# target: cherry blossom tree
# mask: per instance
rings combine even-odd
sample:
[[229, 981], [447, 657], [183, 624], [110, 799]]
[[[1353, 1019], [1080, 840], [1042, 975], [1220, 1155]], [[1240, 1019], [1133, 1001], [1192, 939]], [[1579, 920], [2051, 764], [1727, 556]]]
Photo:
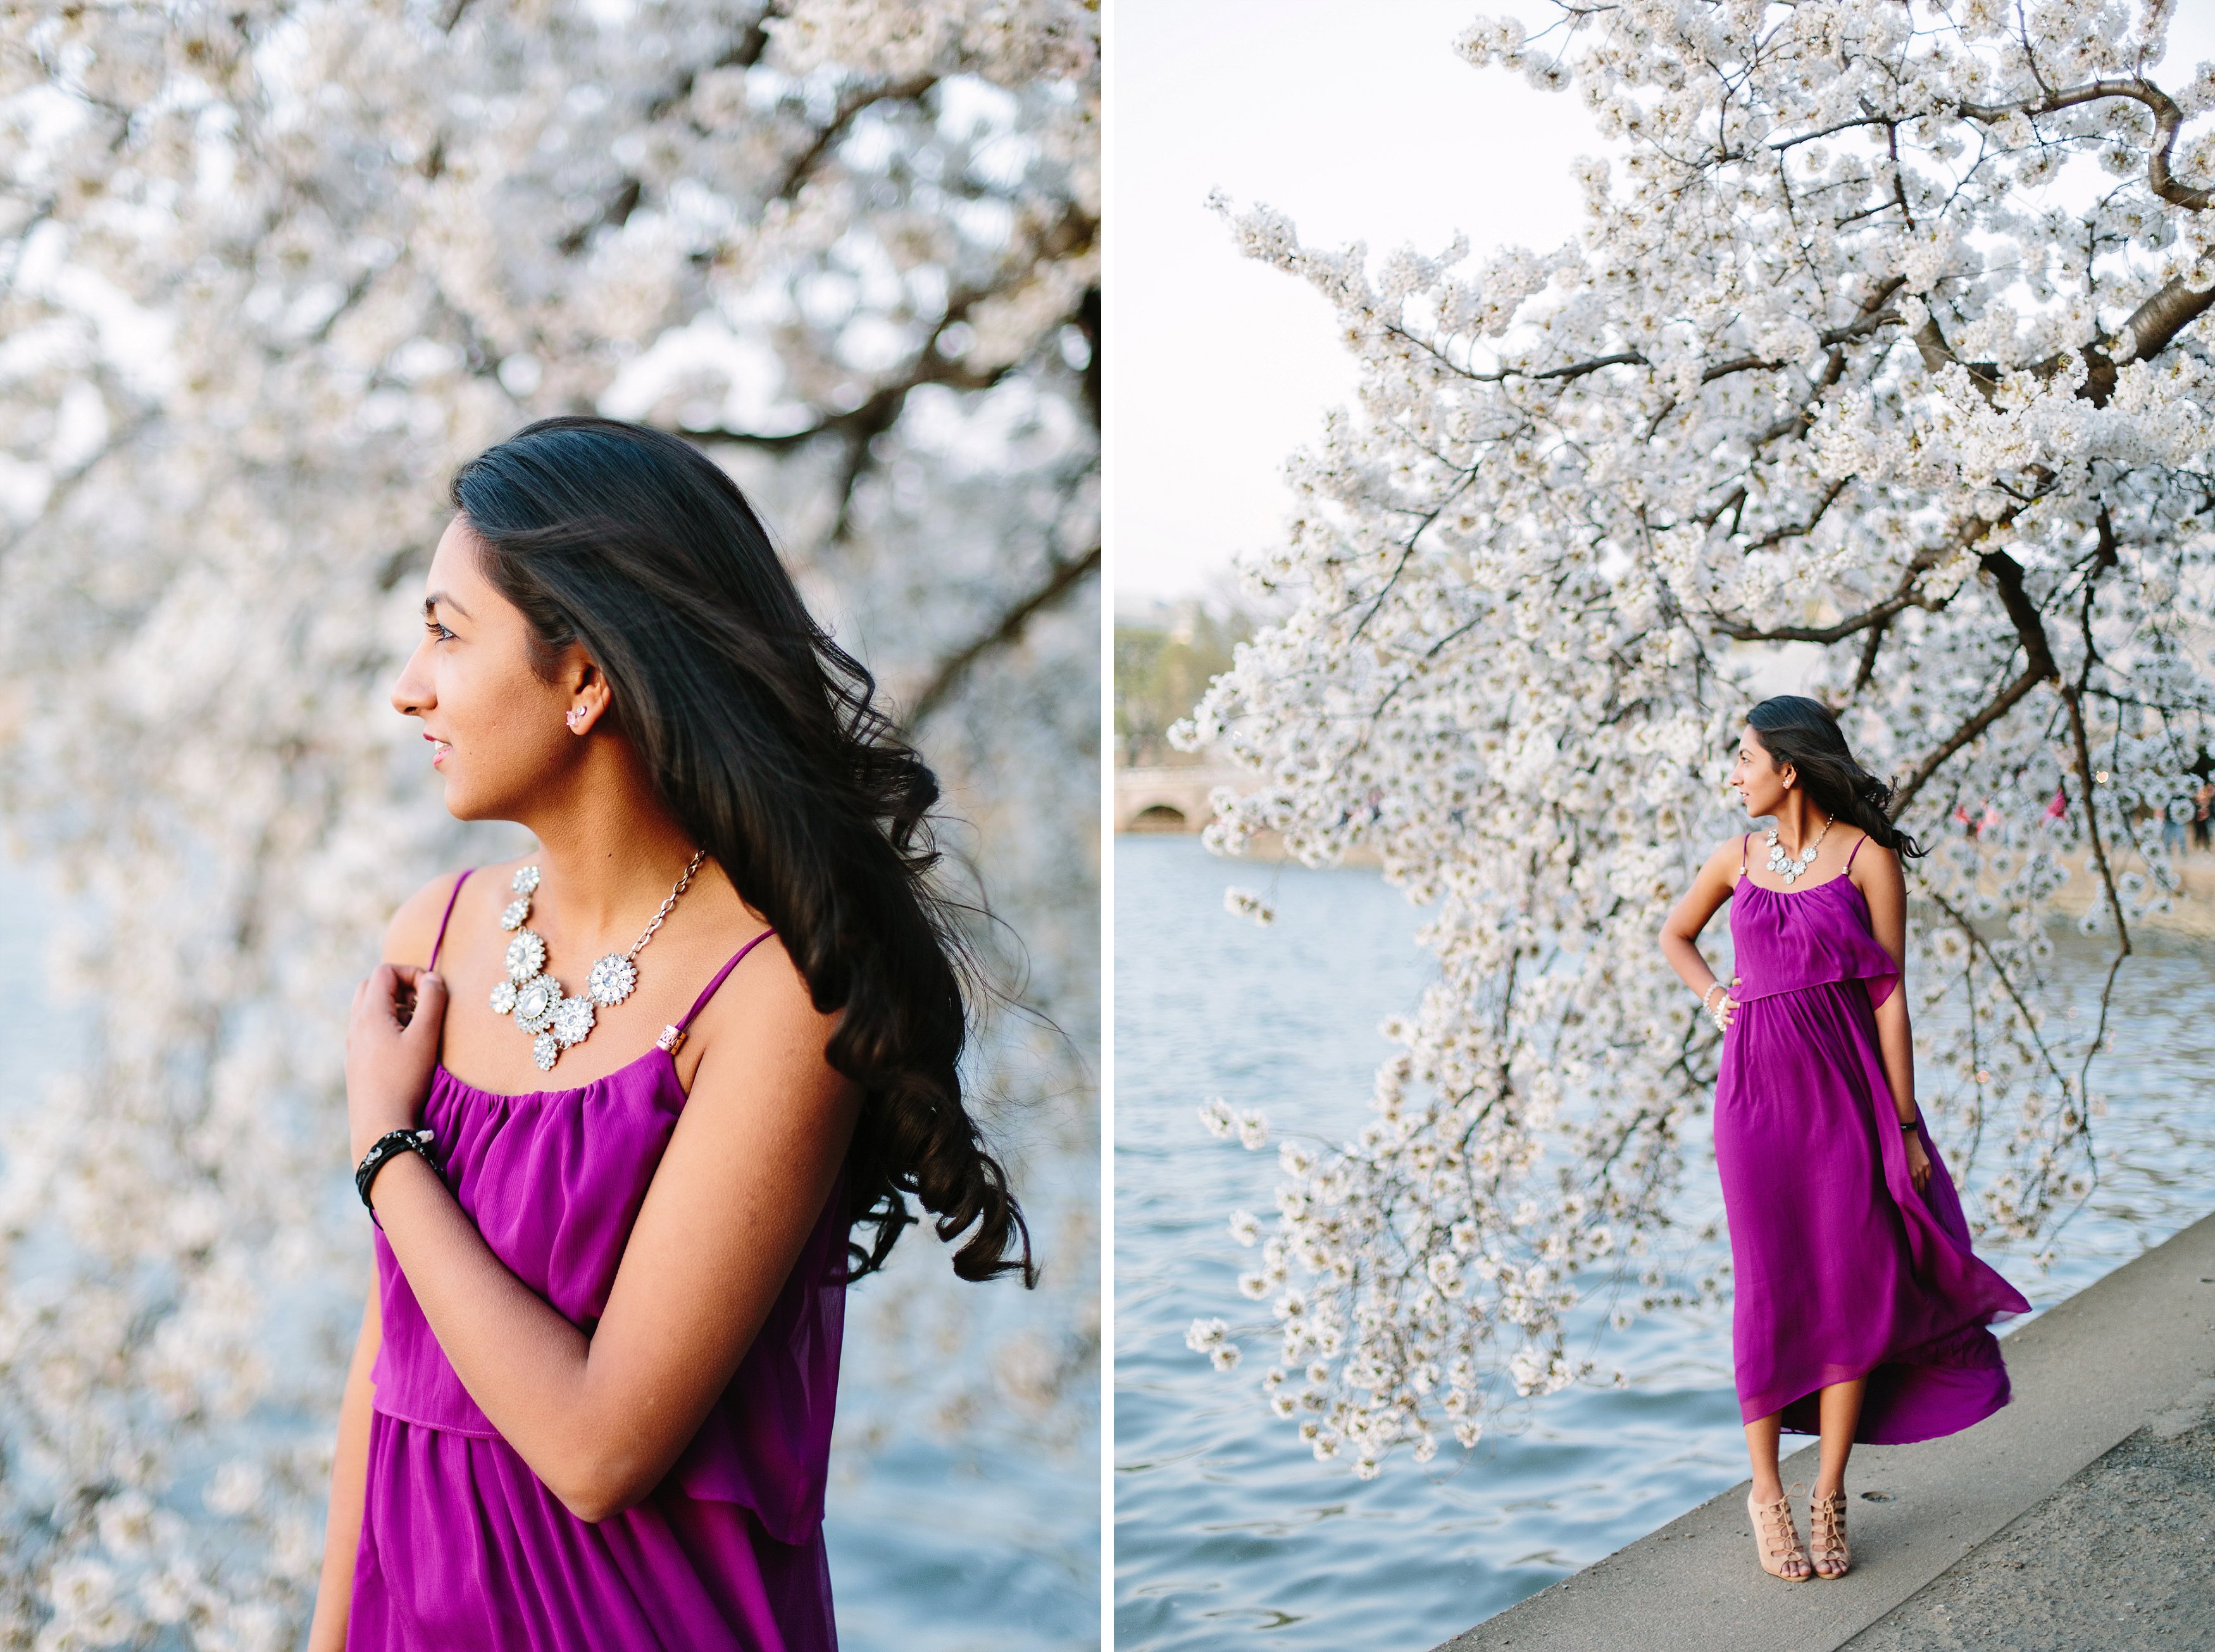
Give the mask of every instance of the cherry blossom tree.
[[[2110, 990], [2137, 924], [2176, 890], [2156, 815], [2211, 769], [2211, 359], [2198, 321], [2215, 301], [2214, 68], [2166, 64], [2167, 4], [1627, 0], [1562, 7], [1549, 29], [1480, 21], [1461, 52], [1582, 95], [1610, 155], [1579, 163], [1586, 224], [1576, 244], [1489, 258], [1311, 249], [1279, 213], [1224, 208], [1244, 250], [1324, 293], [1360, 366], [1359, 402], [1292, 464], [1298, 507], [1280, 547], [1248, 564], [1251, 585], [1293, 603], [1213, 686], [1183, 738], [1223, 743], [1255, 772], [1250, 790], [1220, 796], [1213, 843], [1234, 851], [1267, 828], [1310, 863], [1368, 848], [1429, 918], [1438, 982], [1402, 1021], [1359, 1137], [1330, 1151], [1285, 1143], [1274, 1232], [1241, 1213], [1232, 1229], [1261, 1254], [1242, 1289], [1273, 1307], [1279, 1355], [1261, 1387], [1322, 1456], [1370, 1476], [1397, 1446], [1427, 1461], [1445, 1433], [1468, 1447], [1496, 1409], [1588, 1374], [1566, 1340], [1571, 1311], [1662, 1305], [1720, 1287], [1671, 1275], [1658, 1249], [1714, 1075], [1717, 1037], [1656, 952], [1660, 921], [1703, 857], [1744, 824], [1721, 786], [1757, 673], [1786, 645], [1870, 768], [1896, 777], [1895, 816], [1936, 852], [1909, 865], [1924, 1096], [1950, 1154], [1973, 1173], [1982, 1231], [2034, 1244], [2089, 1191], [2108, 997], [2081, 1023], [2059, 1014], [2051, 902], [2067, 877], [2092, 879]], [[1189, 1341], [1228, 1368], [1245, 1334], [1203, 1318]], [[1210, 1127], [1260, 1145], [1264, 1121], [1211, 1103]]]
[[[0, 1643], [56, 1648], [182, 1640], [202, 1649], [289, 1645], [313, 1585], [332, 1413], [368, 1255], [344, 1177], [340, 1059], [346, 992], [396, 900], [430, 875], [507, 842], [453, 830], [387, 703], [453, 466], [536, 415], [595, 408], [703, 442], [758, 498], [813, 601], [877, 673], [948, 787], [950, 834], [1002, 924], [980, 935], [1022, 986], [976, 1076], [1020, 1160], [1097, 1152], [1086, 1051], [1095, 1041], [1099, 329], [1097, 9], [1079, 0], [742, 0], [114, 1], [10, 10], [0, 24], [0, 795], [12, 835], [64, 875], [86, 919], [62, 964], [98, 1010], [94, 1054], [15, 1121], [5, 1151], [6, 1291], [0, 1298]], [[1089, 1207], [1032, 1184], [1049, 1287], [1016, 1321], [1025, 1396], [1045, 1411], [1081, 1404], [1098, 1332]], [[960, 1313], [942, 1257], [919, 1238], [857, 1312]]]

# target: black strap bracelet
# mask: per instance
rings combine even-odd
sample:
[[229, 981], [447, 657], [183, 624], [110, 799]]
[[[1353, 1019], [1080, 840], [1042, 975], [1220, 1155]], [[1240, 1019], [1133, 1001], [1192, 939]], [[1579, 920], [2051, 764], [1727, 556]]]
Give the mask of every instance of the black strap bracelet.
[[417, 1152], [436, 1170], [437, 1164], [430, 1151], [435, 1133], [428, 1128], [414, 1130], [394, 1130], [376, 1140], [359, 1164], [353, 1177], [361, 1201], [377, 1220], [371, 1198], [371, 1187], [379, 1171], [390, 1159], [407, 1151]]

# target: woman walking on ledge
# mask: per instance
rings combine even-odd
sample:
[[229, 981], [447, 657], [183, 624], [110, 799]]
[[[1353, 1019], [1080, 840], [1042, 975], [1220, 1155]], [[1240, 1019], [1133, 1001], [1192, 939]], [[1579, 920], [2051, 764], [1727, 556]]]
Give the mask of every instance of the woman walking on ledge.
[[[1832, 716], [1814, 699], [1786, 695], [1753, 708], [1731, 779], [1752, 819], [1772, 818], [1774, 829], [1732, 839], [1712, 856], [1663, 926], [1662, 951], [1724, 1030], [1714, 1120], [1716, 1157], [1733, 1254], [1735, 1375], [1753, 1474], [1749, 1505], [1762, 1566], [1778, 1578], [1841, 1577], [1849, 1569], [1844, 1479], [1851, 1444], [1917, 1442], [1967, 1428], [2008, 1403], [2009, 1382], [1991, 1322], [2028, 1310], [2023, 1297], [1974, 1255], [1958, 1197], [1916, 1110], [1909, 1016], [1902, 988], [1906, 897], [1899, 857], [1923, 852], [1886, 815], [1890, 790], [1856, 765]], [[1801, 1544], [1776, 1466], [1780, 1430], [1820, 1434], [1820, 1465], [1809, 1508], [1811, 1558]], [[1715, 980], [1696, 944], [1707, 921], [1728, 900], [1736, 976], [1727, 986]]]
[[342, 1403], [311, 1652], [831, 1652], [837, 1643], [821, 1526], [846, 1283], [880, 1264], [920, 1202], [965, 1279], [1032, 1269], [1022, 1218], [963, 1106], [964, 982], [951, 924], [928, 881], [932, 775], [873, 706], [869, 677], [813, 623], [745, 499], [712, 462], [677, 439], [608, 421], [573, 417], [537, 423], [463, 467], [428, 578], [422, 639], [393, 691], [397, 709], [420, 720], [455, 817], [521, 822], [539, 841], [525, 859], [433, 880], [392, 919], [382, 965], [356, 994], [346, 1060], [349, 1127], [377, 1272]]

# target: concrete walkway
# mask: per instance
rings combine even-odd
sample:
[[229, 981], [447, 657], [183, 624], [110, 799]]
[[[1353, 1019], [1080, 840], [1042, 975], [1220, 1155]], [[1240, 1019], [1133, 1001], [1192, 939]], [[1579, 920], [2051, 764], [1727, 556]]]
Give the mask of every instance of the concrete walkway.
[[2104, 1652], [2215, 1648], [2215, 1404], [2194, 1403], [2140, 1430], [1847, 1643], [1848, 1652]]
[[[1978, 1427], [1937, 1442], [1856, 1448], [1848, 1481], [1854, 1569], [1844, 1580], [1785, 1583], [1762, 1574], [1754, 1557], [1745, 1482], [1636, 1543], [1449, 1641], [1437, 1652], [1816, 1652], [2016, 1647], [2022, 1652], [2108, 1652], [2108, 1649], [2215, 1646], [2215, 1217], [2206, 1218], [2003, 1339], [2015, 1403]], [[1785, 1481], [1813, 1482], [1816, 1453], [1812, 1444], [1785, 1462]]]

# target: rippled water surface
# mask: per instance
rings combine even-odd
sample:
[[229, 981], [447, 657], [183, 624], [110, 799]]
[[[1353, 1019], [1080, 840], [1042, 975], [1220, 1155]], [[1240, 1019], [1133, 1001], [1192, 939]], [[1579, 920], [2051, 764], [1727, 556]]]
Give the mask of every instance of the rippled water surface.
[[[1096, 1371], [1074, 1373], [1058, 1401], [1032, 1415], [993, 1401], [992, 1359], [1026, 1338], [1052, 1342], [1070, 1308], [1005, 1284], [948, 1287], [931, 1278], [918, 1296], [907, 1274], [947, 1268], [943, 1253], [911, 1234], [894, 1257], [895, 1273], [860, 1286], [850, 1310], [825, 1529], [842, 1647], [848, 1652], [1070, 1652], [1100, 1645], [1100, 1539]], [[34, 1103], [42, 1081], [80, 1045], [87, 1016], [46, 991], [42, 944], [55, 905], [40, 881], [0, 851], [0, 1113]], [[1055, 1216], [1097, 1202], [1097, 1162], [1086, 1145], [1037, 1139], [1022, 1142], [1031, 1216], [1051, 1266], [1065, 1231], [1071, 1243], [1095, 1244], [1088, 1222], [1067, 1226]], [[930, 1312], [887, 1313], [896, 1291]]]
[[[1384, 1016], [1412, 1009], [1432, 967], [1411, 940], [1419, 916], [1373, 872], [1263, 867], [1217, 860], [1187, 837], [1115, 839], [1115, 1620], [1118, 1652], [1225, 1647], [1420, 1652], [1621, 1546], [1743, 1477], [1745, 1458], [1730, 1377], [1727, 1315], [1654, 1315], [1603, 1343], [1595, 1357], [1633, 1373], [1627, 1390], [1574, 1388], [1541, 1405], [1521, 1432], [1488, 1438], [1457, 1468], [1451, 1444], [1427, 1470], [1396, 1455], [1373, 1483], [1321, 1463], [1261, 1403], [1256, 1360], [1224, 1377], [1183, 1346], [1194, 1316], [1253, 1318], [1234, 1281], [1252, 1256], [1229, 1237], [1228, 1212], [1273, 1206], [1274, 1152], [1249, 1154], [1205, 1136], [1194, 1110], [1210, 1095], [1267, 1110], [1273, 1129], [1344, 1140], [1364, 1120]], [[2215, 1207], [2215, 945], [2148, 934], [2123, 975], [2116, 1052], [2096, 1070], [2112, 1107], [2098, 1128], [2106, 1168], [2093, 1203], [2069, 1225], [2049, 1272], [1998, 1248], [1984, 1251], [2040, 1307], [2051, 1305]], [[1223, 910], [1225, 884], [1269, 887], [1279, 916], [1267, 930]], [[1715, 1209], [1712, 1170], [1696, 1157], [1687, 1213]], [[2066, 941], [2065, 957], [2081, 951], [2089, 1001], [2093, 943]]]

